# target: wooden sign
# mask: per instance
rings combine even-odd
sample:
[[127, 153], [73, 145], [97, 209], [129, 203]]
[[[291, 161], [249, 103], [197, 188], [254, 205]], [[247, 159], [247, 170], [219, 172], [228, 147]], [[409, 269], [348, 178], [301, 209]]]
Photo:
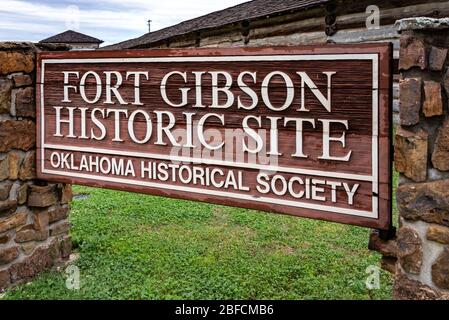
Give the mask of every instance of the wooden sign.
[[42, 53], [38, 57], [38, 144], [37, 171], [40, 179], [116, 189], [242, 207], [384, 229], [389, 228], [391, 211], [390, 99], [391, 77], [390, 69], [391, 49], [388, 44], [364, 44], [269, 48], [183, 49]]

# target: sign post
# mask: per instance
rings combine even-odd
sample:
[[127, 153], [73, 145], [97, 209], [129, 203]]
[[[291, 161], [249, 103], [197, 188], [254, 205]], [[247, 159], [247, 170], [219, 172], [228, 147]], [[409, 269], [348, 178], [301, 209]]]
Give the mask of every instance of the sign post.
[[391, 222], [391, 165], [390, 142], [391, 108], [390, 102], [391, 74], [391, 46], [386, 44], [344, 45], [270, 48], [214, 49], [183, 49], [42, 53], [38, 57], [37, 111], [38, 119], [38, 148], [37, 167], [38, 177], [46, 180], [108, 188], [257, 209], [267, 211], [339, 222], [387, 230]]

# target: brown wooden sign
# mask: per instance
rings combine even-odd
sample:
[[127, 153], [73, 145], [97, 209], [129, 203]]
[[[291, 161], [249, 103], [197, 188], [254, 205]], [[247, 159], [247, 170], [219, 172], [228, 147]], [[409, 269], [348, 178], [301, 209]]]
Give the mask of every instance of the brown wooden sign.
[[186, 49], [41, 53], [38, 58], [37, 110], [38, 118], [38, 148], [37, 165], [38, 177], [46, 180], [117, 189], [249, 208], [384, 229], [389, 228], [391, 211], [390, 125], [391, 49], [389, 44], [341, 45], [272, 48]]

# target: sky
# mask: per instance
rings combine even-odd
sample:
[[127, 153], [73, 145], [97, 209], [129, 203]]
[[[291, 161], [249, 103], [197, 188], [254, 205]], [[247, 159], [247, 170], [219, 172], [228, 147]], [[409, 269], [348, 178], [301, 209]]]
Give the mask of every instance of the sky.
[[9, 0], [0, 0], [0, 41], [16, 40], [21, 41], [32, 41], [36, 42], [69, 29], [81, 32], [105, 41], [102, 45], [106, 45], [141, 36], [148, 31], [147, 20], [151, 19], [151, 32], [196, 17], [248, 1], [249, 0], [80, 0], [76, 1], [54, 0], [29, 1]]

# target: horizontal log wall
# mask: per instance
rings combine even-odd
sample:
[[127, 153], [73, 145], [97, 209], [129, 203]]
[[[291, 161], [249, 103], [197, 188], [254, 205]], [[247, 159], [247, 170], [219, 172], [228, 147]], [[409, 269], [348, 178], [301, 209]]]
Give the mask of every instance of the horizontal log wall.
[[[395, 21], [399, 19], [417, 16], [442, 17], [449, 16], [449, 5], [447, 1], [436, 1], [424, 4], [420, 1], [404, 1], [400, 8], [396, 2], [394, 8], [388, 1], [379, 2], [380, 14], [380, 29], [367, 29], [365, 7], [371, 3], [361, 2], [349, 9], [342, 5], [337, 7], [334, 13], [329, 13], [329, 8], [321, 7], [309, 10], [261, 19], [249, 22], [247, 27], [239, 23], [225, 26], [221, 28], [190, 33], [186, 35], [178, 36], [162, 42], [152, 44], [149, 46], [163, 48], [170, 47], [174, 48], [189, 47], [230, 47], [292, 45], [332, 43], [349, 43], [392, 42], [394, 47], [394, 58], [399, 59], [399, 35], [394, 26]], [[329, 14], [335, 14], [336, 33], [327, 36], [325, 32], [326, 27], [325, 18]], [[394, 85], [394, 100], [393, 105], [395, 123], [398, 123], [399, 116], [398, 111], [398, 78], [396, 75]], [[354, 11], [348, 13], [348, 9]]]

